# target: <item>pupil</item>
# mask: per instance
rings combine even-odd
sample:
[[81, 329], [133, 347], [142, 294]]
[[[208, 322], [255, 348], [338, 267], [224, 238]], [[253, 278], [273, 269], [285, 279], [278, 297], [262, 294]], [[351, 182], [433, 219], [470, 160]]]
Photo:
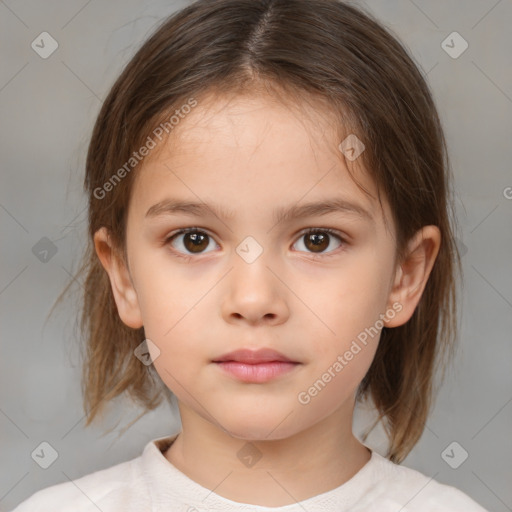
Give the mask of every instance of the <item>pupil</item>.
[[[208, 243], [205, 243], [207, 237], [205, 234], [197, 233], [186, 233], [184, 240], [184, 244], [189, 252], [201, 252], [201, 250], [207, 247]], [[187, 244], [187, 241], [191, 241], [193, 243], [191, 245]]]
[[312, 252], [321, 252], [321, 250], [325, 250], [328, 245], [327, 236], [323, 235], [325, 234], [311, 233], [313, 234], [308, 235], [308, 242], [312, 240], [314, 251]]

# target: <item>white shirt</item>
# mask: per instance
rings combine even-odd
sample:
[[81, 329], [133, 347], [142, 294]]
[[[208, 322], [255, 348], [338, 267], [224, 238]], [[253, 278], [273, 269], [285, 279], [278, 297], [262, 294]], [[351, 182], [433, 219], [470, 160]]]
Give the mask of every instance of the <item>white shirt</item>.
[[57, 484], [38, 491], [11, 512], [200, 512], [207, 511], [230, 512], [240, 511], [255, 512], [444, 512], [488, 512], [464, 493], [454, 487], [442, 484], [415, 470], [398, 465], [373, 451], [370, 460], [350, 479], [339, 487], [297, 503], [276, 507], [268, 507], [239, 503], [220, 496], [203, 487], [185, 475], [167, 460], [163, 454], [178, 434], [150, 441], [145, 447], [141, 456], [68, 482]]

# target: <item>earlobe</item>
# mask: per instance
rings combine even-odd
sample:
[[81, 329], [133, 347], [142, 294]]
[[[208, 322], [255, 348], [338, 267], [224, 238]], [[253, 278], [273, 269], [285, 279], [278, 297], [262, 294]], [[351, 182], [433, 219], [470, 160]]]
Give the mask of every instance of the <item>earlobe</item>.
[[137, 294], [132, 282], [129, 271], [124, 263], [113, 247], [107, 228], [103, 227], [94, 234], [94, 242], [96, 253], [102, 265], [106, 271], [109, 277], [110, 283], [120, 318], [127, 326], [135, 329], [143, 326], [142, 317], [138, 301]]
[[389, 299], [389, 304], [400, 303], [401, 307], [400, 313], [385, 322], [385, 327], [396, 327], [405, 324], [412, 316], [421, 298], [439, 251], [441, 240], [441, 234], [438, 226], [425, 226], [416, 233], [408, 243], [406, 255], [402, 262], [398, 265]]

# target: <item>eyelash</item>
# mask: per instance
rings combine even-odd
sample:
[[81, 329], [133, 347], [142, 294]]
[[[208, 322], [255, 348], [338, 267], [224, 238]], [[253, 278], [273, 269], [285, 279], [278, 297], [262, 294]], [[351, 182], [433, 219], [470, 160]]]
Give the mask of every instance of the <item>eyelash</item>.
[[[310, 228], [300, 232], [296, 240], [297, 241], [306, 235], [317, 233], [326, 233], [330, 236], [336, 237], [341, 242], [341, 246], [346, 245], [346, 241], [340, 233], [335, 230], [328, 228]], [[164, 245], [167, 245], [171, 243], [173, 239], [182, 234], [193, 233], [202, 233], [207, 235], [208, 237], [213, 238], [208, 232], [198, 227], [191, 227], [187, 228], [183, 228], [169, 235], [164, 241]], [[337, 254], [339, 247], [327, 253], [307, 253], [315, 259], [327, 258]], [[171, 248], [172, 252], [178, 257], [184, 258], [188, 261], [192, 260], [193, 254], [184, 254]], [[196, 253], [199, 255], [202, 253]]]

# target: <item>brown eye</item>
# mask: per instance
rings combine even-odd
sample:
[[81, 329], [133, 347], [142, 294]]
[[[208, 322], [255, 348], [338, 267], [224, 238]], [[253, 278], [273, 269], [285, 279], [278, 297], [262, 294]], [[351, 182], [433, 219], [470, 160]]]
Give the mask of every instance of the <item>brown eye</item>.
[[[319, 254], [326, 252], [328, 254], [340, 246], [343, 241], [341, 237], [330, 230], [326, 229], [317, 229], [315, 230], [310, 230], [307, 232], [302, 234], [297, 243], [302, 242], [307, 252]], [[333, 239], [338, 239], [338, 245], [334, 244], [333, 248]], [[325, 250], [330, 247], [329, 251]]]
[[196, 229], [191, 229], [187, 230], [182, 230], [169, 237], [166, 242], [170, 243], [176, 251], [185, 255], [190, 254], [199, 254], [205, 252], [211, 252], [209, 251], [205, 251], [213, 240], [207, 233]]
[[329, 245], [330, 240], [328, 235], [321, 233], [310, 233], [305, 235], [304, 234], [305, 242], [305, 246], [314, 252], [321, 252], [325, 250]]
[[196, 253], [200, 252], [205, 249], [208, 245], [208, 235], [201, 233], [193, 232], [195, 233], [186, 233], [184, 236], [183, 243], [186, 249], [191, 252]]

